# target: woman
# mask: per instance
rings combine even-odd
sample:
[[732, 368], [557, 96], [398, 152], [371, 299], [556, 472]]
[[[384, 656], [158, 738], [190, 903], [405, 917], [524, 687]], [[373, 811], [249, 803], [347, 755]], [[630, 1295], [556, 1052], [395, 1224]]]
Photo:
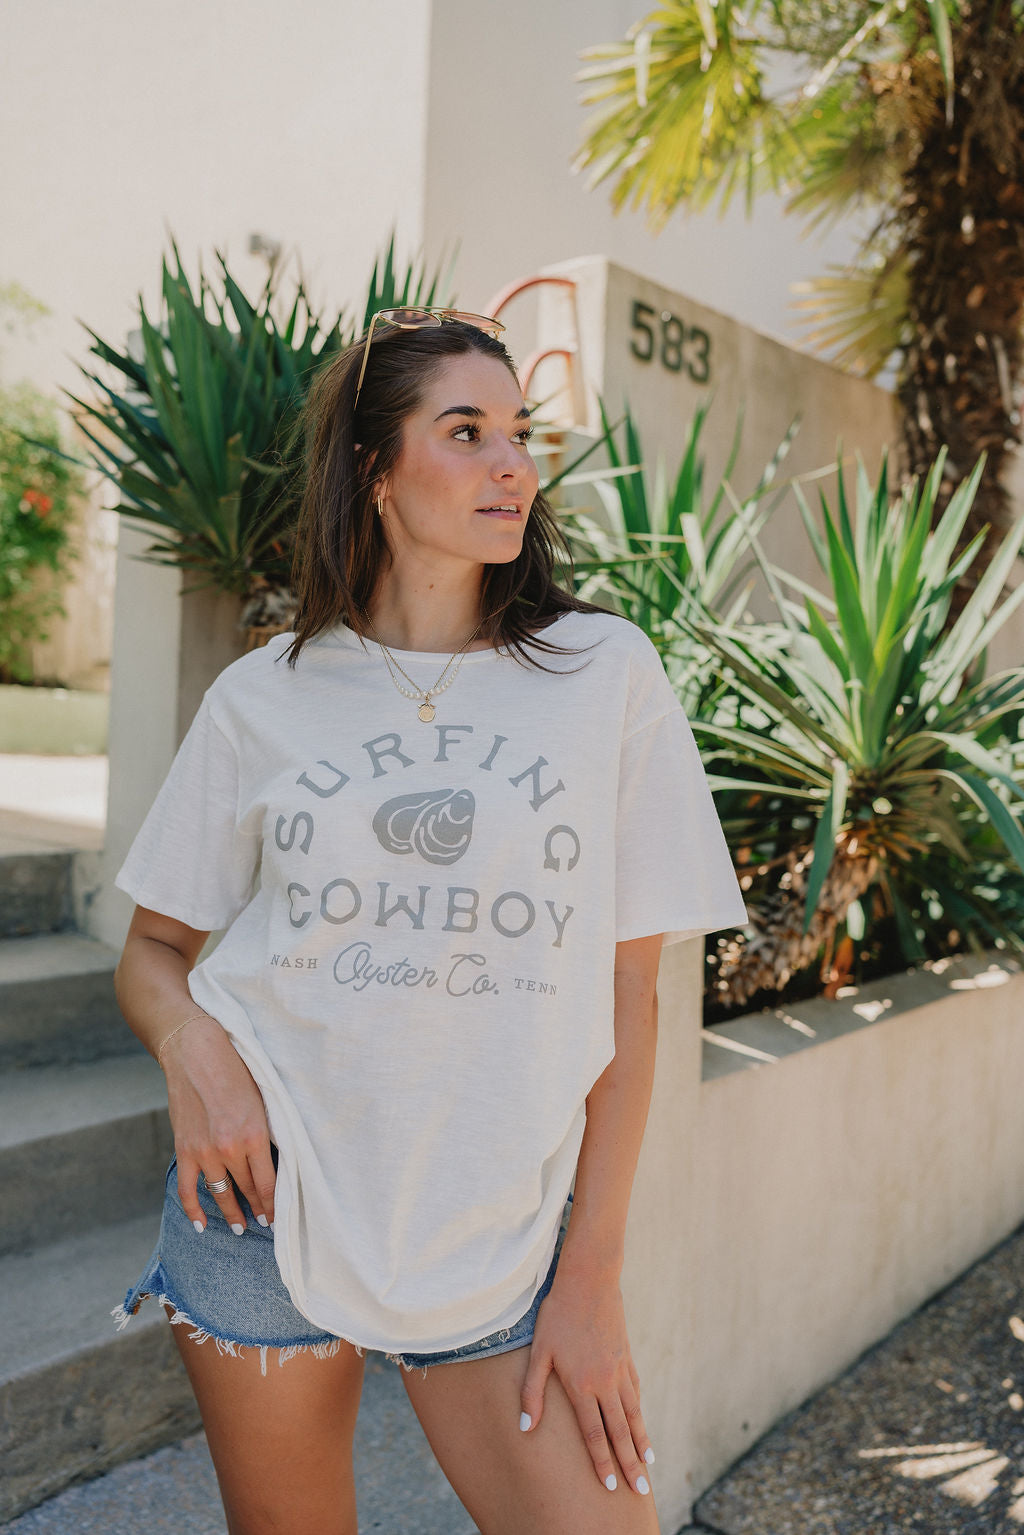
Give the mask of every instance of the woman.
[[[296, 633], [229, 666], [210, 690], [117, 881], [138, 903], [116, 980], [125, 1017], [165, 1070], [175, 1145], [158, 1250], [121, 1311], [125, 1320], [150, 1293], [167, 1307], [198, 1399], [233, 1535], [355, 1535], [351, 1448], [366, 1346], [400, 1361], [405, 1387], [441, 1466], [484, 1535], [634, 1534], [658, 1529], [647, 1471], [652, 1463], [618, 1285], [629, 1195], [647, 1112], [655, 1052], [657, 968], [663, 933], [684, 936], [743, 921], [743, 907], [691, 736], [650, 642], [628, 622], [579, 602], [552, 581], [561, 541], [528, 449], [529, 415], [496, 321], [444, 311], [390, 311], [323, 373], [310, 399]], [[222, 929], [221, 944], [197, 965], [208, 932]]]

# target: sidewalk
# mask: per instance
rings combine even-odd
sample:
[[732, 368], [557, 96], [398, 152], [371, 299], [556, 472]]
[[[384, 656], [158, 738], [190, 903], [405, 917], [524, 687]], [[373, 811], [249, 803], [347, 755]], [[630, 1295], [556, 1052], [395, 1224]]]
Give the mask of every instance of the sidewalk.
[[105, 756], [64, 757], [23, 754], [0, 754], [0, 854], [43, 852], [69, 848], [95, 850], [102, 848], [106, 814], [107, 760]]

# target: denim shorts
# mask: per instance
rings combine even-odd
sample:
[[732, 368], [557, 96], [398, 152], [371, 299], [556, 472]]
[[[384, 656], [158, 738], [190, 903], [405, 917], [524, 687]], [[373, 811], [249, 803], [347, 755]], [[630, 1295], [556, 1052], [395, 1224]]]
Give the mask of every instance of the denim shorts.
[[[198, 1236], [181, 1204], [177, 1187], [177, 1159], [173, 1156], [166, 1175], [164, 1205], [158, 1242], [140, 1278], [112, 1314], [123, 1329], [148, 1296], [171, 1308], [170, 1322], [191, 1327], [190, 1339], [201, 1344], [212, 1339], [223, 1354], [238, 1355], [247, 1347], [259, 1348], [264, 1375], [268, 1349], [278, 1349], [280, 1365], [305, 1350], [323, 1358], [336, 1354], [345, 1340], [316, 1326], [295, 1308], [280, 1276], [274, 1252], [274, 1233], [258, 1224], [242, 1194], [236, 1191], [247, 1229], [241, 1238], [232, 1233], [215, 1201], [199, 1178], [197, 1196], [207, 1218], [206, 1232]], [[459, 1348], [439, 1352], [390, 1354], [385, 1357], [409, 1369], [490, 1356], [530, 1344], [540, 1304], [550, 1290], [568, 1222], [572, 1199], [569, 1194], [549, 1270], [529, 1310], [517, 1323]]]

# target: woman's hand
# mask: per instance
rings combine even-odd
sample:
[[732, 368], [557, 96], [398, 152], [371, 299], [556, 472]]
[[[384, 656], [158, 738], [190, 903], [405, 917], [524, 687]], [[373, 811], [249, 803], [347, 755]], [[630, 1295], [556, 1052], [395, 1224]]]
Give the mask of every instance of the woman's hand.
[[651, 1491], [645, 1473], [654, 1460], [639, 1404], [639, 1379], [630, 1351], [621, 1296], [617, 1280], [573, 1271], [560, 1262], [552, 1287], [540, 1306], [521, 1398], [523, 1430], [536, 1428], [542, 1416], [545, 1383], [554, 1370], [570, 1399], [598, 1477], [611, 1490], [615, 1490], [619, 1471], [639, 1494]]
[[169, 1041], [162, 1054], [178, 1165], [178, 1192], [184, 1209], [199, 1233], [205, 1229], [206, 1217], [197, 1197], [197, 1181], [200, 1173], [214, 1183], [228, 1176], [234, 1181], [225, 1191], [212, 1194], [231, 1229], [241, 1236], [246, 1224], [235, 1191], [243, 1193], [260, 1225], [273, 1224], [276, 1174], [272, 1160], [269, 1130], [264, 1103], [256, 1083], [222, 1027], [212, 1018], [199, 1013]]
[[198, 1232], [205, 1230], [206, 1217], [197, 1197], [197, 1181], [201, 1171], [213, 1184], [227, 1177], [235, 1180], [224, 1192], [212, 1194], [229, 1225], [239, 1235], [246, 1229], [234, 1186], [244, 1195], [261, 1225], [273, 1223], [275, 1175], [265, 1107], [257, 1085], [220, 1024], [196, 1006], [187, 982], [209, 934], [151, 909], [137, 905], [115, 977], [117, 1000], [131, 1029], [164, 1068], [178, 1163], [178, 1187], [182, 1205]]

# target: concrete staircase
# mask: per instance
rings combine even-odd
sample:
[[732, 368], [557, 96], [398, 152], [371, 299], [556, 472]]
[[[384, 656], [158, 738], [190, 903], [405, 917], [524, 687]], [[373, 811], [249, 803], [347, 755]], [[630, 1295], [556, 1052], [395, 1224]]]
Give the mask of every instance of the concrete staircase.
[[0, 1464], [0, 1522], [72, 1483], [177, 1438], [197, 1427], [198, 1415], [170, 1331], [154, 1303], [144, 1307], [126, 1330], [117, 1334], [110, 1314], [140, 1271], [155, 1244], [164, 1174], [172, 1147], [162, 1075], [120, 1019], [113, 996], [114, 953], [71, 930], [73, 850], [0, 852]]

